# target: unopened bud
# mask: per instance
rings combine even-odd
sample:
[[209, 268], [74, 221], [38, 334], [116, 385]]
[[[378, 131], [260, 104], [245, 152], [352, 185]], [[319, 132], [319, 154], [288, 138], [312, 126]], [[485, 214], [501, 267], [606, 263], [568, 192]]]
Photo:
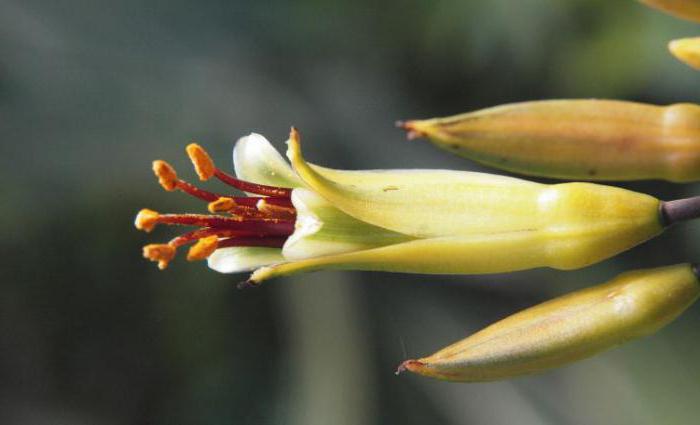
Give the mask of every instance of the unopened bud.
[[572, 293], [525, 310], [499, 321], [461, 341], [424, 358], [406, 361], [399, 367], [399, 371], [408, 370], [425, 376], [454, 381], [491, 381], [540, 372], [593, 355], [627, 341], [653, 333], [676, 318], [700, 296], [700, 283], [694, 269], [689, 263], [660, 268], [641, 270], [621, 274], [610, 282]]
[[403, 122], [398, 124], [409, 131], [409, 137], [425, 136], [439, 147], [490, 166], [522, 174], [574, 180], [626, 180], [661, 179], [678, 182], [700, 180], [700, 106], [693, 104], [677, 104], [665, 107], [632, 102], [605, 100], [552, 100], [510, 104], [450, 117]]
[[693, 21], [700, 22], [700, 0], [639, 0], [649, 6], [663, 11], [679, 18]]

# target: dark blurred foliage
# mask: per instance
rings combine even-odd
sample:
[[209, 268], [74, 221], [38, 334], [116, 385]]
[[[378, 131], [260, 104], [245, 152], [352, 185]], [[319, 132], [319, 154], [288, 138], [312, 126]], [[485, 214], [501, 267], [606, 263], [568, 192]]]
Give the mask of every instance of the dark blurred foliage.
[[[662, 333], [576, 365], [542, 375], [493, 384], [460, 385], [392, 374], [405, 357], [425, 355], [517, 310], [571, 290], [609, 279], [624, 270], [700, 259], [699, 225], [686, 224], [617, 258], [577, 272], [541, 270], [499, 276], [443, 277], [371, 273], [327, 272], [280, 279], [253, 290], [235, 290], [239, 276], [218, 275], [202, 265], [177, 261], [164, 273], [140, 258], [140, 245], [169, 237], [167, 230], [146, 236], [132, 228], [133, 215], [144, 206], [163, 211], [192, 211], [203, 206], [179, 194], [165, 194], [154, 181], [148, 165], [155, 157], [169, 160], [191, 179], [183, 149], [188, 140], [198, 139], [222, 165], [229, 160], [233, 140], [252, 131], [263, 133], [281, 148], [290, 124], [301, 128], [307, 154], [314, 162], [342, 168], [449, 168], [484, 170], [421, 142], [408, 142], [391, 124], [397, 119], [446, 115], [508, 102], [546, 98], [605, 97], [664, 103], [698, 100], [700, 75], [672, 59], [664, 47], [669, 38], [697, 34], [700, 28], [648, 10], [634, 1], [566, 0], [323, 1], [319, 0], [238, 2], [0, 0], [0, 91], [2, 252], [0, 311], [0, 423], [7, 424], [541, 424], [686, 424], [696, 422], [700, 403], [700, 311], [696, 306]], [[667, 199], [700, 193], [700, 186], [652, 182], [623, 185]]]

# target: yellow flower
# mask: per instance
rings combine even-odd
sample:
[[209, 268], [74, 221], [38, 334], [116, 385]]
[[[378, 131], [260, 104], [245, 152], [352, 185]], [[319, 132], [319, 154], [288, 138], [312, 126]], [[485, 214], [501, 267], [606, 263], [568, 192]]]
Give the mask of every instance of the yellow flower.
[[697, 269], [687, 263], [673, 266], [635, 271], [622, 274], [609, 282], [582, 290], [554, 299], [512, 315], [428, 357], [403, 362], [397, 373], [406, 369], [419, 374], [445, 380], [472, 382], [505, 379], [520, 375], [537, 373], [590, 356], [630, 340], [654, 333], [677, 317], [700, 296], [700, 286]]
[[290, 167], [262, 136], [250, 135], [239, 140], [234, 149], [234, 162], [237, 178], [218, 170], [199, 145], [189, 145], [188, 152], [202, 180], [215, 177], [239, 189], [260, 196], [238, 197], [207, 192], [178, 179], [173, 170], [168, 170], [157, 160], [154, 169], [165, 189], [182, 190], [209, 202], [209, 209], [218, 215], [173, 215], [144, 210], [137, 216], [136, 226], [147, 231], [158, 223], [193, 225], [202, 228], [178, 237], [167, 243], [146, 246], [143, 254], [163, 266], [173, 259], [176, 247], [199, 240], [190, 252], [189, 259], [207, 258], [210, 268], [226, 274], [257, 268], [247, 283], [254, 284], [276, 276], [322, 269], [366, 270], [434, 274], [472, 274], [506, 272], [539, 267], [575, 269], [603, 260], [632, 247], [661, 232], [665, 224], [690, 218], [697, 210], [688, 211], [687, 202], [678, 201], [670, 211], [653, 197], [618, 188], [587, 183], [541, 184], [513, 178], [480, 173], [440, 170], [397, 170], [341, 171], [309, 164], [302, 157], [298, 134], [293, 129], [289, 142]]

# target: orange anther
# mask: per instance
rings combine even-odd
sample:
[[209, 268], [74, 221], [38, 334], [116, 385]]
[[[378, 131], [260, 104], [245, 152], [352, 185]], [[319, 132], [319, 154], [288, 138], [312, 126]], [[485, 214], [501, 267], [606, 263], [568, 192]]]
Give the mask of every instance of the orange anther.
[[187, 261], [194, 261], [203, 260], [207, 258], [217, 249], [218, 245], [218, 238], [215, 234], [201, 239], [194, 245], [190, 249], [187, 255]]
[[209, 203], [208, 208], [209, 212], [214, 213], [226, 212], [232, 210], [237, 205], [234, 199], [226, 197], [221, 197], [214, 201]]
[[164, 161], [160, 160], [153, 161], [152, 167], [154, 174], [158, 177], [159, 183], [164, 189], [168, 191], [172, 191], [176, 189], [178, 180], [177, 175], [174, 169], [171, 165]]
[[135, 227], [140, 230], [148, 232], [152, 231], [156, 224], [158, 223], [159, 213], [155, 211], [148, 209], [143, 209], [138, 212], [135, 221]]
[[206, 151], [199, 145], [195, 143], [191, 143], [186, 147], [186, 151], [201, 181], [205, 181], [214, 176], [216, 169], [213, 161]]
[[149, 260], [158, 262], [158, 268], [161, 270], [165, 269], [168, 265], [170, 261], [174, 258], [177, 249], [170, 245], [166, 244], [151, 244], [143, 247], [143, 256]]

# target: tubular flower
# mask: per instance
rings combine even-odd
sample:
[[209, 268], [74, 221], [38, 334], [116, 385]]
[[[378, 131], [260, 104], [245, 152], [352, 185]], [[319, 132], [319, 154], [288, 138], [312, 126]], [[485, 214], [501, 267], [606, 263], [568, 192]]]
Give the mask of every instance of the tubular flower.
[[550, 100], [509, 104], [449, 117], [398, 123], [407, 130], [409, 138], [427, 137], [438, 147], [493, 167], [522, 174], [573, 180], [622, 180], [663, 179], [676, 182], [700, 181], [700, 106], [693, 104], [676, 104], [665, 107], [633, 102], [609, 100]]
[[178, 247], [195, 241], [188, 258], [192, 260], [207, 258], [211, 269], [226, 273], [256, 269], [246, 284], [255, 284], [275, 276], [322, 269], [366, 270], [439, 274], [475, 274], [505, 272], [540, 267], [575, 269], [603, 260], [659, 234], [665, 225], [696, 217], [700, 207], [694, 198], [662, 204], [654, 197], [618, 188], [587, 183], [541, 184], [513, 178], [479, 173], [441, 170], [397, 170], [345, 171], [330, 169], [307, 163], [302, 156], [298, 133], [293, 129], [288, 143], [291, 168], [263, 137], [255, 134], [239, 139], [234, 148], [234, 162], [237, 178], [218, 169], [198, 144], [186, 148], [202, 180], [213, 177], [254, 196], [238, 197], [207, 192], [177, 178], [171, 167], [161, 161], [154, 162], [154, 169], [165, 190], [180, 190], [208, 202], [212, 215], [182, 214], [162, 214], [143, 209], [137, 216], [136, 227], [148, 231], [160, 223], [201, 227], [164, 243], [144, 247], [144, 256], [158, 263], [162, 269], [172, 260]]
[[408, 360], [401, 364], [397, 373], [406, 370], [438, 379], [469, 382], [488, 381], [511, 378], [515, 376], [540, 372], [587, 357], [630, 340], [654, 333], [677, 317], [700, 297], [700, 285], [697, 267], [686, 264], [623, 273], [607, 283], [585, 289], [554, 299], [512, 315], [430, 356], [416, 360]]

